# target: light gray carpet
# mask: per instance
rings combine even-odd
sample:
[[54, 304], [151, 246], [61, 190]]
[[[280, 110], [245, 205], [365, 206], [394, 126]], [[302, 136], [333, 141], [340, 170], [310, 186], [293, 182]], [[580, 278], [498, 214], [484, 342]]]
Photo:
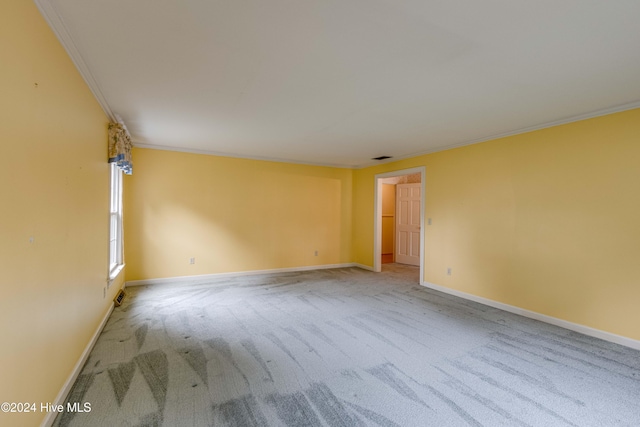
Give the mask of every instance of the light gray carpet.
[[130, 288], [123, 306], [115, 309], [67, 401], [92, 403], [90, 413], [62, 414], [55, 420], [58, 426], [462, 426], [640, 426], [640, 352], [420, 287], [417, 268], [392, 264], [377, 274], [354, 268], [229, 278], [184, 286], [168, 285]]

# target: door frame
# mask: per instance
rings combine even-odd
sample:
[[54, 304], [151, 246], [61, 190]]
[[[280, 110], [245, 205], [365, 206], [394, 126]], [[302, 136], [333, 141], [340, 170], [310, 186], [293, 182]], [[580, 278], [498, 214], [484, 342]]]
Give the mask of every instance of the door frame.
[[374, 259], [373, 268], [374, 272], [381, 272], [382, 234], [382, 184], [381, 180], [385, 178], [395, 177], [418, 173], [421, 175], [421, 199], [420, 222], [420, 283], [423, 283], [424, 271], [424, 262], [425, 254], [424, 250], [425, 244], [425, 188], [426, 166], [417, 167], [378, 174], [375, 175], [374, 198]]

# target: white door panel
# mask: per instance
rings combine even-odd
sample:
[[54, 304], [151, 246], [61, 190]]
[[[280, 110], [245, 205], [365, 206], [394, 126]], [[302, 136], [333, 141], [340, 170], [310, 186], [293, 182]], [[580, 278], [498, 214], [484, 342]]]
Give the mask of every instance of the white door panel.
[[415, 265], [420, 265], [420, 235], [421, 184], [397, 184], [396, 209], [396, 216], [397, 220], [396, 225], [397, 235], [396, 262], [401, 263]]

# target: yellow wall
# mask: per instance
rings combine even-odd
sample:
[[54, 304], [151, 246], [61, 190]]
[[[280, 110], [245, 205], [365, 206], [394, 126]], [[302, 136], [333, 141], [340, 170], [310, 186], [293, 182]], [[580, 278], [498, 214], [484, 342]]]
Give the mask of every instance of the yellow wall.
[[[426, 190], [425, 213], [434, 223], [425, 229], [424, 280], [436, 284], [634, 339], [640, 339], [640, 284], [640, 115], [640, 109], [628, 111], [354, 171], [354, 262], [373, 266], [373, 236], [374, 174], [426, 165]], [[452, 268], [452, 276], [446, 276], [446, 268]]]
[[[125, 238], [128, 280], [355, 262], [373, 266], [374, 174], [426, 165], [426, 217], [433, 221], [426, 229], [425, 281], [635, 339], [640, 339], [640, 316], [635, 314], [634, 301], [640, 300], [640, 287], [633, 285], [640, 272], [636, 259], [640, 259], [640, 185], [640, 168], [636, 165], [640, 156], [640, 110], [633, 110], [358, 170], [346, 170], [141, 149], [135, 149], [136, 174], [125, 179]], [[196, 264], [189, 265], [190, 257], [196, 257]]]
[[[426, 216], [434, 220], [426, 229], [425, 281], [635, 339], [640, 339], [640, 285], [640, 166], [640, 109], [620, 113], [359, 170], [349, 170], [140, 149], [134, 151], [136, 174], [125, 178], [125, 251], [128, 280], [355, 262], [373, 266], [373, 203], [375, 174], [426, 165]], [[0, 301], [1, 364], [0, 397], [2, 401], [53, 402], [122, 284], [121, 276], [103, 298], [107, 269], [109, 168], [105, 161], [106, 117], [32, 2], [7, 0], [0, 3], [0, 118], [0, 139], [4, 161], [0, 173], [0, 265], [2, 297]], [[45, 414], [0, 414], [0, 425], [38, 425]]]
[[[106, 160], [106, 117], [65, 52], [39, 13], [33, 2], [20, 0], [3, 0], [0, 4], [0, 138], [3, 165], [0, 169], [0, 313], [0, 367], [0, 402], [53, 402], [109, 307], [119, 282], [112, 286], [108, 295], [103, 299], [108, 260], [109, 170]], [[45, 414], [38, 412], [34, 414], [0, 414], [0, 425], [39, 425]]]
[[[125, 178], [125, 253], [127, 264], [127, 280], [134, 280], [344, 263], [351, 262], [351, 170], [145, 149], [134, 149], [135, 174]], [[195, 258], [195, 264], [189, 264], [190, 258]]]

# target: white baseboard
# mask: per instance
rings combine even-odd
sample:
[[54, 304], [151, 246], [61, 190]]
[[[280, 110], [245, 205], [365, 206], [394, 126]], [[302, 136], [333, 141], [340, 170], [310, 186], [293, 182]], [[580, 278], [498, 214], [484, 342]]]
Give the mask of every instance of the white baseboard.
[[604, 340], [638, 350], [640, 350], [640, 341], [611, 333], [568, 321], [510, 305], [492, 300], [445, 287], [427, 282], [420, 283], [426, 287], [449, 294], [519, 315], [540, 321]]
[[147, 279], [128, 281], [125, 283], [125, 287], [135, 286], [169, 284], [178, 285], [187, 285], [205, 282], [208, 280], [226, 277], [232, 277], [282, 273], [285, 272], [294, 272], [351, 267], [358, 267], [368, 269], [370, 268], [353, 263], [343, 263], [341, 264], [330, 264], [298, 267], [274, 269], [258, 270], [236, 272], [218, 273], [202, 275], [184, 276], [171, 277], [167, 278]]
[[373, 267], [358, 263], [353, 263], [352, 266], [366, 270], [370, 271], [375, 272], [374, 268]]
[[[114, 308], [113, 302], [103, 318], [97, 329], [90, 340], [63, 386], [54, 401], [54, 405], [63, 405], [76, 380], [85, 364], [88, 357], [111, 314]], [[50, 427], [59, 413], [55, 411], [50, 411], [46, 416], [42, 422], [40, 427]]]

